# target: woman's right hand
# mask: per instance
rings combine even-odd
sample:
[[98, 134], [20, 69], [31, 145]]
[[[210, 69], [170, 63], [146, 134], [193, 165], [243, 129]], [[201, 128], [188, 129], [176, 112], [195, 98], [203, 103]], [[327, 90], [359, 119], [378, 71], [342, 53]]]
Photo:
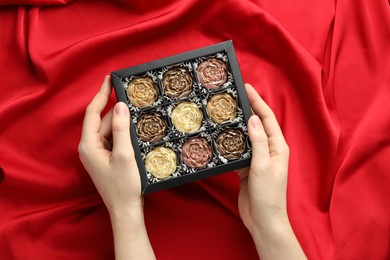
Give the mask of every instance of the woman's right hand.
[[305, 256], [294, 234], [288, 219], [286, 204], [287, 174], [288, 170], [289, 148], [286, 142], [273, 112], [261, 98], [256, 91], [251, 85], [246, 84], [246, 89], [254, 115], [249, 119], [248, 126], [248, 132], [252, 147], [252, 159], [250, 167], [237, 171], [240, 178], [240, 190], [238, 204], [240, 215], [245, 225], [253, 237], [256, 247], [261, 259], [305, 259]]

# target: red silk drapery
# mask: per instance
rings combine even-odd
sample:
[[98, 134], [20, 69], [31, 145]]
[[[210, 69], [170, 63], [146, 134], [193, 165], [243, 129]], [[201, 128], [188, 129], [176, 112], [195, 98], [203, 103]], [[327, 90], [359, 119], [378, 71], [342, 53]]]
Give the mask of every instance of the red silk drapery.
[[[0, 259], [102, 259], [113, 258], [112, 236], [107, 212], [91, 181], [78, 159], [77, 147], [85, 108], [98, 89], [105, 75], [115, 70], [231, 39], [234, 43], [244, 80], [252, 84], [275, 112], [291, 150], [288, 193], [288, 211], [293, 228], [305, 252], [310, 259], [384, 259], [389, 257], [390, 118], [390, 10], [388, 1], [347, 1], [269, 1], [263, 0], [243, 1], [49, 1], [10, 1], [0, 0], [0, 148]], [[158, 259], [256, 259], [257, 255], [251, 237], [241, 222], [237, 209], [238, 177], [232, 172], [179, 187], [145, 196], [145, 219], [151, 241]], [[116, 102], [113, 95], [110, 104]]]

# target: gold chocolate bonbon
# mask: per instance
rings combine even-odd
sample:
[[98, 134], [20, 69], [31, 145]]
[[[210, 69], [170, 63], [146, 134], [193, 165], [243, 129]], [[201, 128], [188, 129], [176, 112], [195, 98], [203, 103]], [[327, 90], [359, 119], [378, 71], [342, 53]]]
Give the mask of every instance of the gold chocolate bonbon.
[[173, 109], [171, 117], [173, 125], [175, 126], [178, 131], [185, 133], [192, 133], [198, 131], [201, 126], [203, 117], [202, 111], [198, 107], [195, 103], [191, 102], [181, 102]]
[[176, 171], [177, 162], [177, 158], [176, 154], [172, 149], [160, 146], [156, 148], [148, 153], [145, 160], [145, 167], [147, 171], [157, 178], [162, 179], [166, 178], [172, 174]]
[[151, 78], [147, 77], [139, 77], [141, 78], [136, 78], [132, 80], [128, 83], [127, 92], [128, 97], [132, 105], [136, 107], [141, 108], [147, 106], [151, 106], [158, 98], [159, 93], [155, 84]]
[[214, 95], [208, 100], [207, 107], [206, 109], [209, 116], [215, 123], [220, 124], [227, 121], [231, 121], [236, 117], [237, 113], [237, 103], [233, 97], [229, 94], [225, 92], [226, 93], [222, 93]]

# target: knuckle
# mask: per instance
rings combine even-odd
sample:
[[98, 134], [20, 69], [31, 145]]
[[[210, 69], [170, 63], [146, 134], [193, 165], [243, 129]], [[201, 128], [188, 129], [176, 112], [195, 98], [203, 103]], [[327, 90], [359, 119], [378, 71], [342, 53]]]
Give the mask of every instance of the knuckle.
[[129, 148], [128, 149], [128, 155], [130, 159], [135, 160], [135, 153], [133, 148], [131, 147]]
[[95, 111], [95, 108], [93, 104], [91, 103], [88, 105], [87, 106], [85, 112], [87, 114], [89, 114]]
[[271, 167], [271, 164], [269, 160], [261, 159], [263, 160], [257, 160], [251, 163], [251, 167], [250, 170], [255, 173], [257, 174], [259, 173], [271, 171], [269, 170], [273, 167]]
[[126, 153], [125, 155], [125, 153], [121, 151], [117, 151], [114, 155], [115, 155], [115, 159], [120, 162], [124, 162], [128, 161], [128, 157]]
[[130, 163], [133, 157], [132, 150], [133, 149], [127, 149], [129, 150], [120, 149], [122, 150], [117, 150], [115, 154], [114, 155], [116, 161], [121, 164], [126, 164]]
[[83, 154], [84, 152], [84, 146], [82, 142], [81, 141], [78, 145], [78, 152], [79, 154]]
[[129, 118], [120, 116], [115, 116], [114, 114], [114, 117], [112, 119], [112, 130], [115, 131], [127, 131], [129, 128]]
[[128, 123], [124, 120], [120, 120], [119, 118], [117, 118], [113, 120], [112, 125], [112, 130], [115, 131], [128, 131], [129, 125], [128, 127]]
[[268, 137], [264, 131], [258, 131], [260, 132], [255, 132], [252, 134], [250, 136], [251, 141], [254, 143], [262, 144], [265, 143], [268, 145]]
[[260, 148], [263, 147], [268, 147], [269, 145], [268, 139], [266, 138], [260, 138], [254, 141], [256, 142], [253, 142], [253, 146], [254, 145]]
[[290, 150], [287, 144], [285, 143], [283, 143], [279, 145], [278, 146], [276, 150], [275, 148], [274, 155], [279, 156], [289, 157], [290, 151]]
[[252, 106], [253, 107], [257, 108], [261, 108], [262, 104], [263, 104], [263, 100], [260, 98], [258, 98], [254, 100]]
[[82, 160], [83, 161], [87, 154], [87, 151], [85, 143], [84, 143], [81, 141], [78, 146], [78, 151], [80, 160]]
[[288, 157], [290, 154], [290, 149], [288, 145], [286, 143], [285, 148], [285, 153]]
[[285, 155], [287, 155], [288, 156], [290, 152], [289, 146], [284, 142], [281, 146], [280, 149], [280, 154]]

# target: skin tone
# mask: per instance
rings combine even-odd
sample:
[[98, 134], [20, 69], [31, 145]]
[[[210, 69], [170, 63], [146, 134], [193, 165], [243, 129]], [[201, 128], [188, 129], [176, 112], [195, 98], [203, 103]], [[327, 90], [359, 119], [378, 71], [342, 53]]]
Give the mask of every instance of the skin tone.
[[[110, 77], [106, 76], [102, 86], [97, 94], [88, 106], [86, 110], [79, 148], [80, 159], [88, 172], [103, 200], [109, 212], [113, 231], [116, 259], [155, 259], [154, 253], [149, 241], [144, 221], [140, 179], [131, 143], [129, 130], [130, 122], [129, 111], [125, 103], [119, 102], [101, 119], [101, 114], [107, 103], [111, 92]], [[248, 132], [253, 151], [251, 167], [239, 170], [240, 186], [238, 205], [241, 218], [252, 236], [258, 253], [261, 259], [306, 259], [289, 223], [286, 207], [286, 193], [289, 150], [275, 117], [271, 110], [250, 85], [246, 83], [246, 88], [251, 106], [255, 115], [251, 117], [248, 123]]]
[[240, 178], [240, 190], [238, 202], [239, 212], [244, 224], [251, 234], [256, 246], [257, 251], [261, 259], [306, 259], [304, 254], [293, 232], [288, 218], [286, 204], [287, 175], [288, 169], [289, 149], [273, 112], [261, 98], [256, 91], [250, 84], [245, 85], [250, 104], [254, 113], [249, 120], [248, 125], [248, 132], [252, 145], [253, 154], [250, 168], [241, 169], [237, 172]]
[[[106, 76], [103, 84], [98, 92], [86, 109], [79, 149], [80, 159], [88, 172], [103, 200], [108, 210], [110, 217], [113, 231], [116, 259], [155, 259], [154, 253], [149, 241], [144, 221], [143, 210], [143, 200], [141, 194], [141, 184], [129, 134], [129, 111], [127, 107], [124, 103], [117, 103], [112, 110], [101, 119], [101, 114], [107, 103], [111, 92], [110, 77]], [[110, 143], [110, 138], [112, 134], [112, 146]]]

